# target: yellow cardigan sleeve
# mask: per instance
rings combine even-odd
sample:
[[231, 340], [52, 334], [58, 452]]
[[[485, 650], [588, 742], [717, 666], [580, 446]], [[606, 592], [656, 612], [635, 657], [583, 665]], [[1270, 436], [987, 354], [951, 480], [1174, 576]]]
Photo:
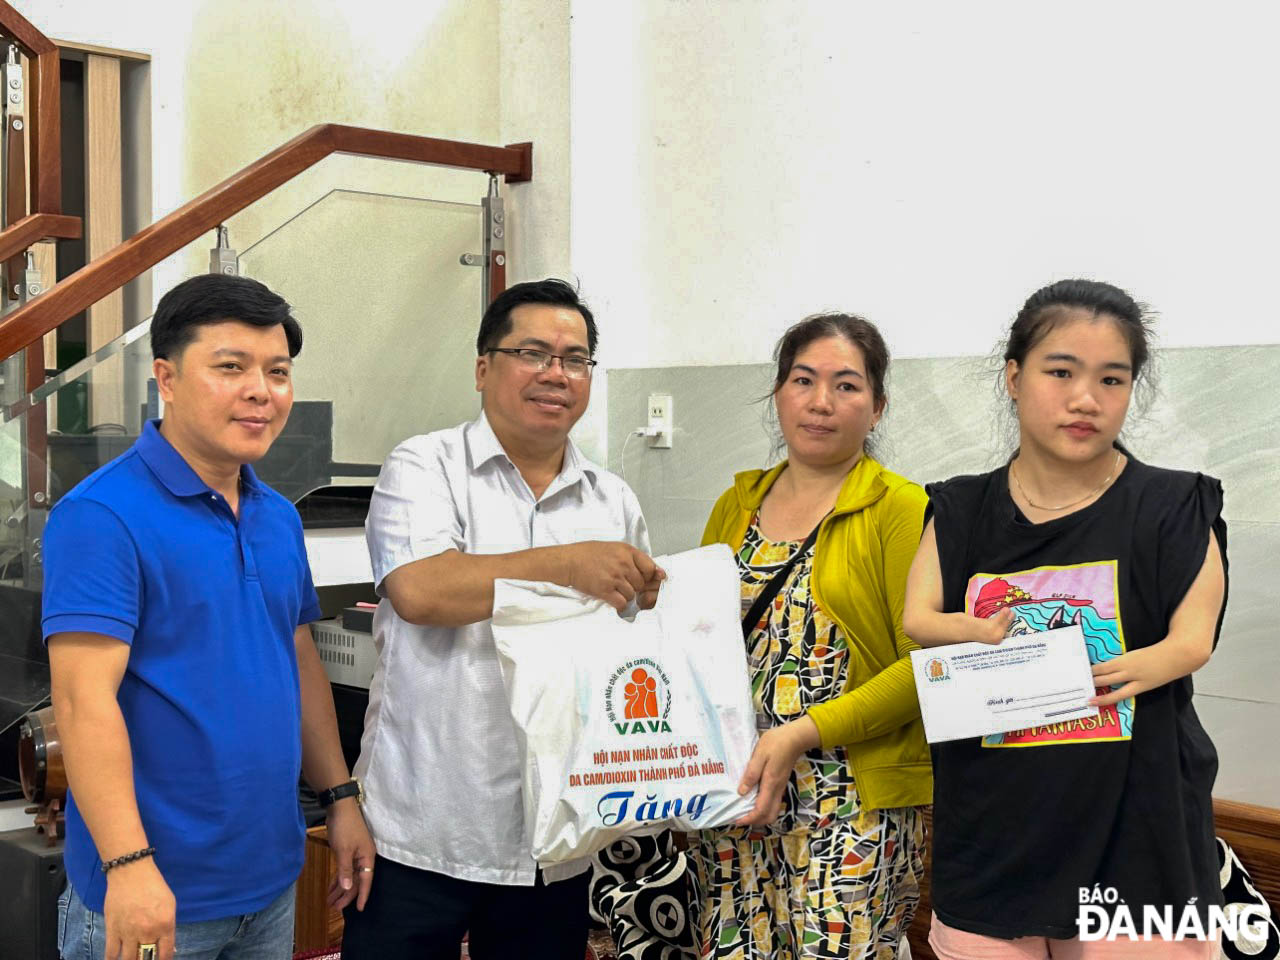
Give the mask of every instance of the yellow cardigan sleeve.
[[[707, 522], [700, 546], [706, 546], [721, 542], [728, 543], [732, 525], [729, 520], [735, 519], [734, 512], [742, 512], [736, 509], [735, 489], [731, 487], [720, 496], [715, 504]], [[739, 545], [730, 544], [734, 549]]]
[[881, 547], [885, 582], [884, 589], [894, 629], [894, 643], [898, 659], [866, 682], [832, 700], [814, 706], [807, 712], [818, 728], [824, 748], [839, 744], [859, 743], [888, 733], [919, 717], [920, 711], [909, 654], [918, 647], [903, 631], [902, 620], [907, 574], [920, 540], [927, 496], [920, 486], [909, 483], [898, 488], [882, 501]]

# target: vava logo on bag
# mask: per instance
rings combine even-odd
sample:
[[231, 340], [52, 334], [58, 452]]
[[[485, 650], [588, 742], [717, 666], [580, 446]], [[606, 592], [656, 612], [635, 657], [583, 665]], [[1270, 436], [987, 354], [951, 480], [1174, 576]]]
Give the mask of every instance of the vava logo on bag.
[[[650, 658], [640, 658], [628, 661], [614, 671], [609, 680], [605, 694], [605, 708], [610, 722], [619, 735], [672, 732], [668, 720], [671, 705], [668, 675], [659, 663]], [[619, 705], [623, 708], [619, 717], [617, 709]]]

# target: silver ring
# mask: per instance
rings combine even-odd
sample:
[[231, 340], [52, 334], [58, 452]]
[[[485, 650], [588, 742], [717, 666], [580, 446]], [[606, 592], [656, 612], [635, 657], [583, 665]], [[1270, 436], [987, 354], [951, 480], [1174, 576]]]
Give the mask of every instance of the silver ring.
[[157, 952], [157, 945], [153, 943], [149, 944], [138, 944], [137, 960], [156, 960]]

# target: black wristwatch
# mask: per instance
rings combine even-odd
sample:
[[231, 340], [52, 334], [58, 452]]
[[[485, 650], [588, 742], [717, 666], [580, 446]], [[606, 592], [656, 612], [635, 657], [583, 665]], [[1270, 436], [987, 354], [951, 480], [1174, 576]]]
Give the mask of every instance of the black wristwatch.
[[353, 779], [338, 786], [317, 792], [317, 799], [320, 806], [327, 808], [333, 805], [337, 800], [352, 796], [356, 798], [358, 805], [363, 803], [363, 792], [359, 779]]

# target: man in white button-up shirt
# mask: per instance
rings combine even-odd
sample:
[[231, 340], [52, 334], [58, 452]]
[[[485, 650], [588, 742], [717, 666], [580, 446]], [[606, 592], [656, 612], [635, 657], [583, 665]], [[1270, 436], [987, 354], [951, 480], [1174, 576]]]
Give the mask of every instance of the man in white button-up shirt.
[[371, 503], [366, 530], [380, 604], [373, 623], [379, 654], [356, 773], [364, 780], [364, 810], [379, 851], [366, 909], [346, 911], [345, 960], [456, 960], [464, 932], [473, 958], [579, 960], [585, 953], [587, 860], [538, 871], [524, 830], [516, 730], [508, 711], [489, 622], [495, 578], [553, 581], [605, 600], [621, 611], [632, 603], [652, 607], [663, 574], [648, 555], [648, 533], [635, 495], [621, 479], [586, 460], [567, 435], [588, 404], [597, 331], [592, 314], [567, 283], [550, 280], [514, 286], [496, 298], [483, 317], [477, 343], [476, 381], [483, 411], [477, 421], [405, 440], [386, 459]]

